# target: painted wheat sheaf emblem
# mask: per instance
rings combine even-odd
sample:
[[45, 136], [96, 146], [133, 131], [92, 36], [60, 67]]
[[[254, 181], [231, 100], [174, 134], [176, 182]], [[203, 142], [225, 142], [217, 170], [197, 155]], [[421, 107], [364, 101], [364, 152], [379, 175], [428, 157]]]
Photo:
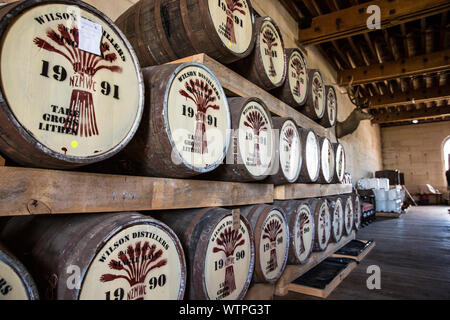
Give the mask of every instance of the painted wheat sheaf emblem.
[[262, 238], [265, 239], [269, 240], [270, 244], [270, 249], [271, 249], [268, 269], [267, 271], [271, 272], [278, 268], [277, 255], [277, 248], [276, 250], [277, 243], [277, 239], [278, 235], [282, 233], [282, 228], [281, 223], [277, 220], [273, 219], [268, 223], [264, 229], [264, 233]]
[[239, 230], [235, 230], [229, 227], [222, 232], [216, 240], [217, 246], [213, 248], [213, 253], [223, 252], [225, 255], [225, 266], [224, 295], [225, 297], [229, 295], [235, 291], [236, 287], [234, 271], [234, 255], [237, 248], [245, 244], [245, 239], [243, 239], [243, 234]]
[[261, 161], [260, 152], [260, 133], [263, 131], [267, 131], [267, 124], [260, 112], [256, 111], [252, 111], [246, 116], [246, 120], [244, 123], [245, 126], [250, 128], [253, 130], [254, 152], [254, 163], [258, 166], [262, 165]]
[[[294, 140], [294, 131], [292, 128], [288, 128], [288, 129], [284, 131], [284, 135], [283, 140], [287, 143], [288, 147], [288, 150], [286, 151], [290, 151], [292, 149], [292, 145]], [[289, 152], [288, 155], [288, 161], [290, 161], [291, 156], [291, 152]]]
[[320, 111], [319, 100], [321, 97], [323, 89], [322, 84], [316, 76], [313, 81], [312, 88], [314, 96], [314, 109], [318, 112]]
[[293, 90], [293, 94], [300, 97], [302, 95], [301, 88], [301, 83], [303, 83], [303, 81], [302, 77], [305, 73], [303, 65], [300, 59], [296, 58], [292, 60], [291, 65], [291, 66], [295, 72], [295, 76], [296, 84]]
[[187, 99], [191, 100], [196, 106], [196, 125], [194, 137], [194, 152], [196, 153], [203, 154], [208, 153], [208, 149], [206, 131], [206, 114], [209, 109], [218, 110], [221, 108], [215, 103], [217, 99], [210, 85], [202, 80], [196, 79], [195, 81], [191, 79], [185, 83], [185, 91], [183, 88], [178, 92]]
[[[114, 64], [118, 58], [115, 53], [110, 52], [110, 45], [106, 42], [102, 42], [100, 46], [101, 57], [96, 55], [82, 50], [78, 48], [79, 38], [79, 32], [78, 28], [74, 27], [70, 29], [59, 23], [57, 30], [49, 29], [46, 34], [48, 39], [43, 39], [39, 37], [34, 38], [33, 42], [41, 49], [58, 54], [63, 57], [72, 65], [74, 74], [81, 76], [80, 82], [84, 83], [86, 87], [93, 87], [94, 80], [93, 79], [100, 70], [106, 70], [113, 72], [122, 73], [122, 68]], [[70, 111], [63, 128], [71, 130], [81, 137], [89, 137], [99, 135], [92, 92], [85, 90], [77, 89], [73, 89], [71, 96], [69, 107]]]
[[278, 46], [275, 35], [274, 34], [270, 29], [266, 29], [263, 33], [263, 42], [267, 45], [268, 49], [269, 59], [269, 75], [274, 78], [277, 74], [274, 65], [272, 51], [273, 48]]
[[146, 287], [145, 280], [148, 274], [153, 270], [167, 265], [167, 259], [162, 259], [163, 251], [157, 248], [155, 244], [151, 245], [149, 242], [145, 242], [141, 247], [141, 242], [137, 242], [133, 248], [130, 244], [125, 252], [122, 251], [118, 253], [118, 260], [111, 260], [108, 265], [110, 269], [116, 271], [116, 273], [104, 274], [100, 277], [100, 282], [109, 282], [118, 279], [123, 279], [127, 281], [131, 287], [127, 294], [128, 300], [143, 300], [146, 294]]
[[236, 44], [236, 34], [234, 25], [235, 23], [235, 12], [238, 12], [245, 16], [247, 14], [246, 13], [243, 9], [244, 5], [242, 0], [225, 0], [226, 10], [227, 19], [226, 24], [226, 29], [225, 36], [232, 44]]
[[310, 219], [308, 214], [305, 212], [301, 212], [300, 217], [300, 235], [301, 239], [300, 254], [302, 254], [306, 251], [305, 244], [305, 225], [307, 225], [310, 223]]

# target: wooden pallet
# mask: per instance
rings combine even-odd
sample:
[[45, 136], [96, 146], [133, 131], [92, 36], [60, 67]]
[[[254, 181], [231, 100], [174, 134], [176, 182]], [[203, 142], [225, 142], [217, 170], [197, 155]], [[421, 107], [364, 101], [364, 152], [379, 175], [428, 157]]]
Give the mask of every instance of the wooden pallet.
[[[335, 253], [330, 257], [339, 258], [343, 258], [354, 259], [354, 260], [359, 262], [363, 260], [373, 249], [376, 245], [376, 243], [374, 240], [368, 247], [364, 249], [364, 251], [357, 256], [355, 256], [340, 254]], [[357, 240], [359, 241], [367, 243], [369, 241], [367, 240]]]
[[328, 196], [344, 194], [348, 194], [352, 192], [352, 184], [332, 184], [328, 185], [312, 184], [293, 184], [289, 185], [276, 186], [274, 192], [274, 200], [284, 200], [297, 199], [317, 197], [324, 197]]
[[333, 243], [329, 244], [327, 249], [322, 252], [313, 252], [309, 260], [306, 264], [300, 265], [288, 265], [285, 270], [283, 274], [275, 285], [275, 289], [274, 294], [278, 296], [283, 296], [287, 295], [289, 290], [288, 288], [290, 283], [314, 267], [352, 240], [355, 239], [355, 231], [351, 231], [353, 232], [348, 236], [344, 236], [338, 243]]
[[263, 100], [272, 113], [281, 117], [292, 117], [301, 128], [312, 129], [320, 136], [330, 138], [334, 143], [336, 140], [334, 128], [330, 129], [326, 129], [288, 105], [273, 96], [266, 91], [262, 89], [230, 69], [211, 58], [205, 54], [198, 54], [171, 62], [169, 63], [173, 64], [187, 62], [196, 62], [204, 65], [211, 70], [218, 79], [225, 90], [232, 93], [234, 95], [244, 97], [257, 97]]
[[49, 214], [134, 211], [177, 209], [186, 208], [197, 208], [217, 206], [236, 206], [241, 205], [269, 203], [273, 202], [273, 184], [253, 184], [203, 181], [129, 176], [51, 170], [8, 167], [0, 167], [0, 216], [24, 215], [33, 214]]
[[402, 213], [398, 214], [399, 213], [383, 212], [376, 212], [376, 217], [394, 218], [400, 218], [402, 215]]
[[346, 277], [350, 274], [352, 270], [356, 268], [357, 264], [356, 261], [349, 263], [331, 282], [327, 284], [325, 288], [323, 289], [302, 285], [294, 283], [290, 283], [288, 286], [288, 290], [298, 293], [317, 297], [325, 299], [329, 296]]

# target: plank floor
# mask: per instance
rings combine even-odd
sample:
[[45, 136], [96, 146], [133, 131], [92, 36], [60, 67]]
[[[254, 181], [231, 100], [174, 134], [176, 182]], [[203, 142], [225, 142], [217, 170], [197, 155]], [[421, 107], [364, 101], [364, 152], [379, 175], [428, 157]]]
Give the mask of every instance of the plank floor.
[[[406, 214], [397, 219], [391, 219], [377, 218], [377, 221], [364, 228], [356, 234], [358, 239], [372, 239], [376, 240], [376, 246], [360, 264], [339, 286], [328, 298], [333, 300], [380, 299], [450, 299], [450, 220], [449, 207], [429, 206], [425, 207], [411, 207]], [[370, 274], [366, 273], [367, 267], [373, 265], [378, 265], [381, 270], [381, 290], [367, 290], [366, 282]], [[283, 300], [319, 299], [291, 292], [287, 296], [275, 298]]]

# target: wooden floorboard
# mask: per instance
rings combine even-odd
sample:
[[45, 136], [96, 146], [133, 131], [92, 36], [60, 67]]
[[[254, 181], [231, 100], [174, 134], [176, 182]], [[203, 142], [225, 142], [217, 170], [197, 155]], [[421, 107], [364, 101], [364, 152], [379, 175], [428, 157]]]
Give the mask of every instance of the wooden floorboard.
[[[372, 239], [376, 241], [376, 246], [359, 265], [340, 285], [328, 298], [333, 300], [352, 299], [350, 300], [371, 299], [450, 299], [450, 215], [448, 211], [449, 207], [429, 206], [431, 207], [414, 207], [400, 219], [380, 219], [359, 231], [357, 235], [358, 239]], [[370, 275], [366, 273], [367, 267], [373, 265], [378, 265], [381, 270], [381, 290], [368, 290], [366, 284], [367, 279]], [[290, 292], [287, 296], [276, 298], [278, 299], [318, 299]]]

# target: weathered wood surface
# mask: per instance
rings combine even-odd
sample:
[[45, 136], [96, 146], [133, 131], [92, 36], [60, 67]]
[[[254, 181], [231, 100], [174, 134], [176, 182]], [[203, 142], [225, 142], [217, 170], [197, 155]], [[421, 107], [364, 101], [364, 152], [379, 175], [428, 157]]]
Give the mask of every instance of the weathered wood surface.
[[274, 200], [281, 200], [300, 199], [316, 197], [322, 197], [334, 195], [347, 194], [352, 192], [352, 185], [348, 184], [332, 184], [328, 185], [314, 184], [292, 184], [288, 185], [276, 186], [274, 190]]
[[[346, 258], [353, 259], [359, 262], [363, 260], [373, 249], [376, 245], [376, 242], [374, 241], [362, 252], [357, 256], [353, 256], [341, 254], [337, 254], [337, 253], [334, 254], [330, 257], [337, 258]], [[366, 243], [369, 241], [367, 240], [358, 240]]]
[[353, 231], [349, 236], [345, 236], [337, 243], [333, 243], [329, 244], [326, 250], [322, 252], [315, 252], [311, 255], [309, 260], [306, 264], [302, 265], [288, 265], [285, 270], [285, 271], [277, 283], [275, 287], [275, 295], [279, 296], [283, 296], [287, 294], [289, 290], [289, 284], [296, 279], [317, 265], [352, 240], [355, 239], [355, 232]]
[[308, 129], [312, 129], [320, 136], [330, 138], [333, 142], [336, 141], [334, 132], [334, 128], [326, 129], [321, 126], [283, 102], [236, 73], [226, 67], [213, 59], [204, 54], [199, 54], [171, 62], [171, 64], [176, 64], [184, 62], [197, 62], [203, 64], [209, 68], [219, 80], [222, 86], [230, 92], [238, 96], [249, 98], [252, 97], [257, 97], [265, 102], [272, 113], [282, 117], [289, 117], [294, 119], [298, 126]]
[[37, 214], [48, 214], [106, 212], [175, 209], [182, 208], [195, 208], [219, 206], [234, 206], [250, 204], [269, 203], [273, 202], [273, 185], [267, 184], [251, 184], [170, 179], [99, 174], [9, 167], [0, 167], [0, 216], [7, 216]]

